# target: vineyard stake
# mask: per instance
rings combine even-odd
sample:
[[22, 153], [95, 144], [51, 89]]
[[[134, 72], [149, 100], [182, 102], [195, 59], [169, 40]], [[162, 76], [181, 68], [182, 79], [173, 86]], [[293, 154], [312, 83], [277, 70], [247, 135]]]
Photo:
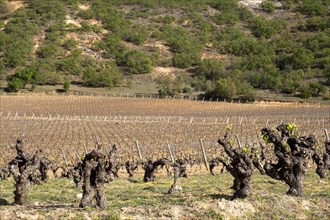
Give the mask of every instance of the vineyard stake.
[[97, 148], [100, 144], [100, 143], [98, 135], [94, 135], [95, 143], [95, 148]]
[[63, 147], [61, 145], [61, 149], [64, 160], [67, 168], [68, 168], [68, 164], [64, 151]]
[[200, 139], [200, 142], [202, 150], [204, 162], [205, 168], [206, 166], [207, 171], [209, 171], [208, 165], [207, 158], [204, 146], [203, 141], [204, 140]]
[[235, 136], [238, 143], [239, 148], [241, 149], [242, 148], [239, 136], [237, 135]]
[[85, 154], [86, 156], [88, 153], [87, 146], [87, 142], [84, 146]]
[[174, 158], [172, 152], [171, 147], [168, 143], [167, 145], [168, 149], [171, 159], [172, 163], [174, 164]]
[[324, 130], [326, 137], [326, 141], [329, 142], [330, 140], [329, 135], [327, 129], [324, 129]]
[[76, 155], [77, 159], [81, 162], [82, 161], [80, 156], [76, 153]]
[[136, 145], [138, 152], [140, 160], [143, 160], [142, 155], [141, 153], [139, 144], [137, 140], [136, 141]]

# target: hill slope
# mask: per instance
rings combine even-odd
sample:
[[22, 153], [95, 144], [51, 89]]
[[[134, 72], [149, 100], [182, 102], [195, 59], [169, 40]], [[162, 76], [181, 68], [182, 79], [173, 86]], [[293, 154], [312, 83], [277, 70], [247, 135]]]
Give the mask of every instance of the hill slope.
[[46, 2], [41, 0], [15, 1], [0, 0], [0, 77], [8, 81], [7, 91], [16, 91], [32, 83], [32, 90], [37, 85], [75, 84], [90, 87], [105, 87], [112, 88], [118, 86], [131, 87], [141, 83], [153, 87], [152, 91], [158, 91], [160, 95], [175, 95], [181, 93], [201, 93], [209, 97], [226, 98], [239, 98], [253, 99], [257, 95], [256, 90], [269, 90], [303, 98], [318, 97], [329, 98], [330, 69], [330, 18], [329, 1], [323, 0], [274, 1], [198, 0], [188, 1], [116, 0], [111, 2], [104, 0], [78, 1], [51, 0]]

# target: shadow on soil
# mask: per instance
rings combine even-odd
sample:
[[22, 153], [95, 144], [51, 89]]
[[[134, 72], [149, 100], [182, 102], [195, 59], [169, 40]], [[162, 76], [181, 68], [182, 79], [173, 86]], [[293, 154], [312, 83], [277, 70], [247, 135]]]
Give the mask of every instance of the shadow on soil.
[[234, 197], [230, 195], [222, 194], [213, 194], [209, 196], [213, 199], [223, 199], [231, 201], [234, 200]]
[[132, 183], [139, 183], [139, 181], [134, 179], [128, 178], [127, 180]]
[[72, 205], [74, 204], [69, 205], [69, 204], [67, 205], [60, 204], [56, 205], [45, 205], [33, 206], [30, 208], [39, 209], [57, 209], [61, 208], [66, 209], [74, 209], [79, 210], [77, 209], [81, 210], [83, 208], [79, 208], [78, 205]]
[[0, 206], [4, 206], [9, 205], [9, 202], [7, 200], [0, 198]]

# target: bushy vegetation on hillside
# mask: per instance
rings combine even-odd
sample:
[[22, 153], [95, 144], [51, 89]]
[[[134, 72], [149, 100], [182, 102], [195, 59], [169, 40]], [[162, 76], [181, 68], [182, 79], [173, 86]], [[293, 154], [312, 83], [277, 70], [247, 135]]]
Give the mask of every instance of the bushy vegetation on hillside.
[[[330, 3], [326, 0], [298, 0], [264, 1], [258, 10], [251, 10], [242, 5], [236, 0], [172, 0], [168, 1], [134, 0], [127, 1], [119, 0], [112, 1], [100, 0], [69, 1], [55, 0], [48, 1], [34, 0], [26, 1], [22, 7], [14, 11], [8, 1], [0, 0], [0, 77], [8, 81], [8, 91], [18, 91], [26, 85], [62, 84], [66, 82], [78, 82], [85, 86], [100, 87], [111, 87], [119, 85], [125, 75], [152, 73], [155, 66], [180, 68], [186, 70], [187, 74], [176, 79], [168, 78], [169, 84], [179, 82], [180, 86], [174, 86], [173, 91], [167, 91], [166, 94], [175, 94], [194, 91], [218, 98], [232, 98], [239, 97], [253, 99], [258, 89], [268, 89], [307, 98], [311, 96], [329, 98], [330, 71]], [[28, 81], [21, 75], [27, 71], [33, 75]], [[156, 43], [169, 48], [168, 52], [162, 50]]]

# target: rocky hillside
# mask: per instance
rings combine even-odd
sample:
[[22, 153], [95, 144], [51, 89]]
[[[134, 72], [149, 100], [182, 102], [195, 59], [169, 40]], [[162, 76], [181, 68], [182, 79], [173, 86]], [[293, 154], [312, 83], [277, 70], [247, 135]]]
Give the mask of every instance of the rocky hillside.
[[17, 91], [25, 87], [33, 89], [39, 85], [53, 85], [64, 84], [67, 89], [70, 84], [89, 87], [105, 87], [132, 86], [137, 79], [139, 83], [154, 82], [158, 84], [159, 95], [174, 95], [182, 93], [195, 93], [218, 98], [236, 98], [255, 99], [258, 90], [268, 90], [303, 98], [318, 97], [329, 100], [330, 70], [330, 3], [326, 0], [283, 0], [279, 1], [243, 0], [179, 0], [161, 1], [145, 0], [115, 1], [97, 0], [84, 1], [74, 0], [51, 0], [47, 1], [37, 0], [18, 1], [0, 0], [0, 77], [7, 82], [6, 91]]

